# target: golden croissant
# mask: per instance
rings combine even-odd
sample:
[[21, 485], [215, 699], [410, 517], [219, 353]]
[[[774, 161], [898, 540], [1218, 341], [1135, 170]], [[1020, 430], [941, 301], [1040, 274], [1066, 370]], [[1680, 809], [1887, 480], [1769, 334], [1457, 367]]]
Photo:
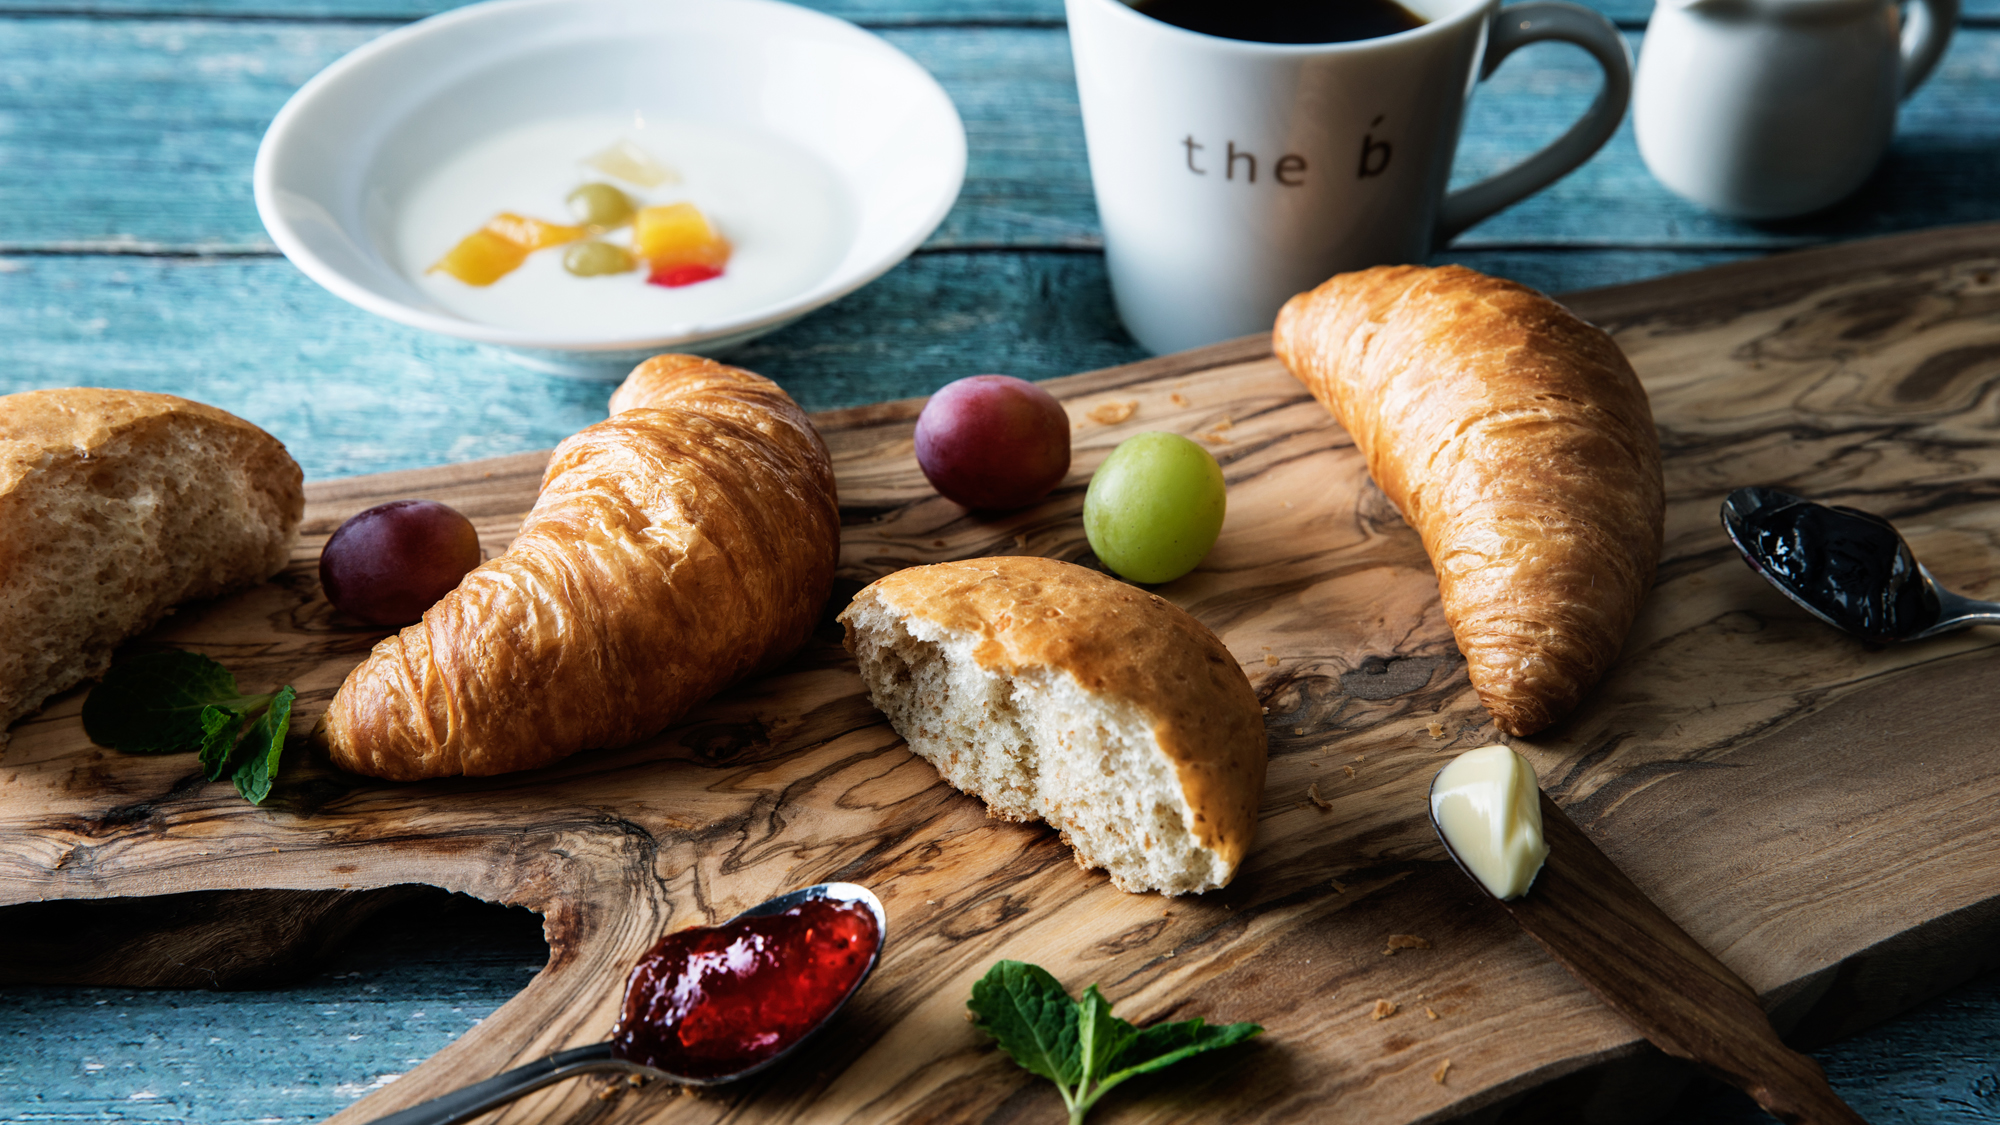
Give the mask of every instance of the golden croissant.
[[1355, 439], [1375, 481], [1419, 534], [1438, 576], [1443, 607], [1480, 699], [1503, 731], [1531, 735], [1569, 712], [1614, 660], [1650, 586], [1662, 548], [1664, 500], [1658, 439], [1645, 391], [1611, 337], [1531, 289], [1460, 267], [1395, 266], [1339, 275], [1284, 305], [1273, 333], [1276, 354]]
[[839, 521], [830, 456], [807, 416], [776, 384], [751, 373], [692, 356], [666, 355], [642, 363], [611, 397], [612, 417], [569, 438], [555, 450], [533, 507], [509, 550], [475, 569], [417, 623], [380, 642], [343, 683], [315, 735], [343, 769], [398, 780], [455, 775], [488, 775], [544, 765], [581, 749], [623, 745], [656, 733], [723, 687], [788, 657], [808, 638], [830, 589], [838, 551]]

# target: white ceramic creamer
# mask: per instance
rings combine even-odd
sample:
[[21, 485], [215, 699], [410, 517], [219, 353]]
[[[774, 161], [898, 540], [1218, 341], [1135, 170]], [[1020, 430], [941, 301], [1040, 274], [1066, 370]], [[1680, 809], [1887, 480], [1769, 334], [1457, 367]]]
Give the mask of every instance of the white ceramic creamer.
[[1805, 214], [1833, 204], [1859, 187], [1887, 150], [1900, 101], [1920, 84], [1940, 59], [1957, 18], [1959, 0], [1911, 0], [1902, 13], [1892, 0], [1658, 0], [1645, 37], [1635, 78], [1634, 121], [1639, 150], [1652, 173], [1675, 193], [1724, 215], [1747, 219], [1772, 219]]

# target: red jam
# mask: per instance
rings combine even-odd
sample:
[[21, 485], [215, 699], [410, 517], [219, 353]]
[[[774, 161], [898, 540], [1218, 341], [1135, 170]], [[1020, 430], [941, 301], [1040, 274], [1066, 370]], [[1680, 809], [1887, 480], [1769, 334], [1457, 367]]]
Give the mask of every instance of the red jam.
[[733, 1074], [777, 1054], [808, 1034], [845, 999], [867, 969], [882, 937], [871, 912], [863, 903], [823, 898], [810, 900], [781, 913], [744, 919], [720, 927], [698, 927], [667, 934], [639, 961], [628, 982], [622, 1013], [612, 1037], [614, 1055], [684, 1077], [707, 1078]]

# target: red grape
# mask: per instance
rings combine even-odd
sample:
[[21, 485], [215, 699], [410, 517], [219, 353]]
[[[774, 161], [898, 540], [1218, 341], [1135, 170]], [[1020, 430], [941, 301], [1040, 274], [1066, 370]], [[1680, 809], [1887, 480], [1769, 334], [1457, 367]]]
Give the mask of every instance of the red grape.
[[426, 609], [458, 585], [463, 576], [482, 561], [476, 530], [467, 518], [447, 505], [427, 500], [400, 500], [379, 505], [355, 515], [340, 526], [324, 546], [320, 561], [320, 579], [326, 597], [337, 608], [374, 625], [401, 626], [418, 621]]
[[952, 382], [930, 397], [915, 426], [915, 451], [920, 468], [939, 493], [972, 509], [1016, 509], [1041, 499], [1062, 480], [1070, 465], [1070, 424], [1061, 404], [1045, 390], [1024, 380], [1002, 375], [977, 375]]

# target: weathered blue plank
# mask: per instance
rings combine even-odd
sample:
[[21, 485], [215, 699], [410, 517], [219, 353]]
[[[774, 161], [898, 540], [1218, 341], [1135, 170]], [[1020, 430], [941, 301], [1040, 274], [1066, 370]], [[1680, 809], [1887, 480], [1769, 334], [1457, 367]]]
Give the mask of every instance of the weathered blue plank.
[[[0, 339], [7, 340], [0, 393], [82, 383], [171, 392], [213, 403], [261, 424], [286, 442], [312, 478], [445, 463], [549, 446], [602, 416], [611, 384], [526, 371], [497, 352], [390, 324], [328, 295], [281, 259], [180, 259], [53, 256], [9, 259], [0, 270]], [[735, 354], [738, 361], [780, 380], [810, 410], [923, 394], [960, 375], [996, 370], [1038, 379], [1129, 361], [1143, 354], [1117, 326], [1097, 254], [940, 253], [920, 255], [860, 292]]]
[[[408, 21], [460, 7], [471, 0], [0, 0], [0, 12], [113, 16], [182, 17], [200, 16], [299, 20], [320, 19]], [[1021, 24], [1060, 26], [1064, 20], [1063, 0], [790, 0], [795, 3], [871, 27], [943, 24], [986, 26]]]
[[[269, 121], [298, 85], [341, 55], [389, 29], [387, 25], [0, 18], [0, 199], [23, 201], [0, 212], [0, 250], [256, 252], [274, 249], [255, 214], [249, 177], [256, 147]], [[891, 31], [886, 36], [937, 75], [958, 106], [968, 131], [970, 162], [962, 197], [930, 245], [1090, 246], [1098, 240], [1066, 39], [1060, 31], [1005, 29]]]
[[[0, 339], [7, 341], [0, 393], [77, 384], [109, 385], [176, 393], [218, 405], [261, 424], [285, 441], [313, 478], [440, 464], [548, 446], [602, 417], [608, 384], [529, 372], [492, 351], [390, 324], [328, 295], [281, 259], [199, 259], [47, 256], [0, 259]], [[922, 253], [873, 285], [736, 353], [735, 360], [778, 379], [811, 410], [924, 394], [961, 375], [994, 371], [1038, 379], [1130, 361], [1143, 355], [1116, 323], [1100, 257], [1092, 253]], [[1729, 254], [1594, 251], [1579, 253], [1483, 252], [1448, 256], [1553, 291], [1631, 280], [1713, 263]]]
[[[1862, 237], [1947, 224], [2000, 219], [2000, 96], [2000, 31], [1972, 30], [1958, 34], [1931, 80], [1903, 106], [1894, 145], [1875, 175], [1854, 197], [1817, 216], [1778, 223], [1746, 223], [1722, 218], [1674, 196], [1651, 177], [1638, 153], [1629, 116], [1607, 147], [1567, 178], [1461, 235], [1459, 248], [1522, 245], [1589, 245], [1772, 248]], [[1596, 65], [1578, 49], [1546, 43], [1525, 49], [1507, 63], [1473, 98], [1454, 178], [1459, 184], [1510, 166], [1529, 150], [1557, 135], [1594, 97], [1600, 81]], [[1629, 35], [1636, 54], [1644, 36]]]
[[451, 907], [398, 912], [364, 926], [349, 939], [338, 959], [293, 988], [263, 992], [146, 991], [96, 988], [9, 987], [0, 998], [0, 1117], [12, 1121], [287, 1125], [322, 1120], [442, 1049], [524, 987], [548, 959], [538, 915], [458, 898]]
[[[462, 6], [465, 0], [0, 0], [0, 12], [22, 12], [160, 16], [211, 16], [302, 19], [411, 20]], [[1064, 18], [1063, 0], [793, 0], [805, 6], [873, 27], [925, 24], [993, 25], [1006, 23], [1061, 24]], [[1652, 0], [1582, 0], [1628, 29], [1642, 28], [1653, 10]], [[1965, 21], [1990, 26], [2000, 19], [2000, 0], [1968, 0], [1962, 6]]]
[[[33, 202], [0, 210], [0, 253], [11, 249], [269, 251], [250, 199], [248, 170], [264, 125], [291, 91], [324, 64], [382, 31], [382, 25], [44, 19], [0, 19], [0, 198]], [[1672, 196], [1645, 172], [1627, 126], [1600, 155], [1558, 185], [1467, 233], [1461, 247], [1535, 245], [1767, 248], [2000, 216], [2000, 194], [1989, 189], [2000, 169], [1999, 31], [1962, 33], [1933, 81], [1909, 103], [1895, 148], [1879, 176], [1855, 200], [1820, 218], [1792, 224], [1744, 224], [1713, 216]], [[1089, 248], [1099, 241], [1066, 39], [1060, 30], [1012, 29], [902, 29], [887, 36], [936, 73], [957, 102], [969, 128], [970, 166], [963, 196], [929, 245]], [[1507, 165], [1564, 127], [1596, 90], [1596, 68], [1577, 51], [1547, 44], [1523, 51], [1476, 95], [1459, 165], [1461, 181]]]
[[[0, 998], [0, 1119], [45, 1122], [200, 1122], [204, 1125], [289, 1125], [322, 1119], [428, 1057], [514, 995], [547, 958], [538, 918], [524, 912], [462, 901], [442, 913], [397, 911], [358, 931], [337, 961], [295, 987], [269, 992], [204, 992], [10, 987]], [[1985, 1125], [2000, 1115], [2000, 976], [1994, 974], [1906, 1015], [1815, 1052], [1837, 1089], [1877, 1125]], [[1664, 1118], [1661, 1125], [1755, 1125], [1772, 1120], [1733, 1089], [1704, 1086], [1691, 1090]]]

